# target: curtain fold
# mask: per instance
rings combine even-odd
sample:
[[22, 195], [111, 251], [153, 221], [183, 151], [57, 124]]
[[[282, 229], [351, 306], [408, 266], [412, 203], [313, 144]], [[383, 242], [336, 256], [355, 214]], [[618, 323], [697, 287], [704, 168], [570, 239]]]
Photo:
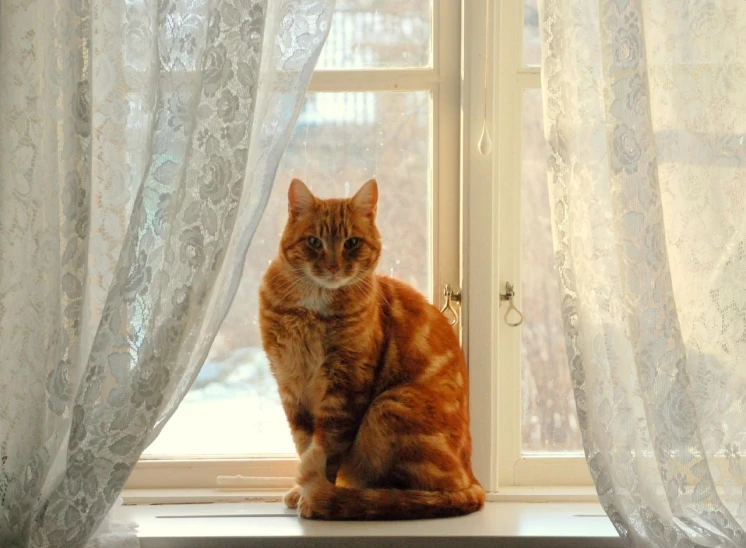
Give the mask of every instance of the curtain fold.
[[[235, 293], [247, 248], [267, 201], [276, 170], [330, 23], [334, 0], [136, 0], [120, 4], [96, 0], [9, 0], [0, 7], [0, 368], [0, 544], [4, 547], [83, 547], [111, 508], [138, 458], [173, 413], [196, 375]], [[100, 535], [95, 546], [133, 543], [133, 534]]]
[[569, 360], [586, 457], [602, 504], [622, 537], [631, 545], [649, 547], [746, 546], [746, 480], [741, 462], [746, 455], [746, 91], [746, 3], [739, 0], [682, 2], [671, 0], [540, 0], [545, 131], [550, 147], [548, 170], [555, 245]]

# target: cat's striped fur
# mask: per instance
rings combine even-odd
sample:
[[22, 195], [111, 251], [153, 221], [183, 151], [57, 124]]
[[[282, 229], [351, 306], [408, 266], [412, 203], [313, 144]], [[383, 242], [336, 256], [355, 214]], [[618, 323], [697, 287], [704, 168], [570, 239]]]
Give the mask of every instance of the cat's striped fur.
[[374, 274], [382, 246], [375, 222], [378, 186], [372, 179], [351, 199], [318, 200], [300, 180], [292, 181], [289, 192], [289, 218], [281, 240], [279, 252], [265, 274], [260, 288], [260, 322], [262, 338], [301, 460], [297, 486], [286, 495], [285, 502], [307, 518], [334, 519], [408, 519], [460, 515], [482, 508], [485, 494], [472, 473], [467, 370], [457, 337], [441, 313], [414, 289], [397, 280]]

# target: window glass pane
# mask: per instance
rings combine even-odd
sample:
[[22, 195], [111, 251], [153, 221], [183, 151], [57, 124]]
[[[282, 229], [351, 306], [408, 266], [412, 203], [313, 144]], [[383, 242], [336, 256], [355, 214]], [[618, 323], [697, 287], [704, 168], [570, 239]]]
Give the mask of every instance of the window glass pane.
[[316, 69], [357, 69], [426, 67], [431, 65], [431, 40], [432, 0], [337, 0], [330, 32], [317, 64]]
[[567, 359], [560, 305], [559, 290], [553, 248], [546, 166], [548, 150], [543, 131], [541, 89], [524, 90], [523, 99], [521, 220], [521, 302], [525, 320], [521, 328], [522, 348], [522, 448], [524, 452], [577, 451], [582, 449]]
[[524, 0], [524, 14], [523, 37], [523, 64], [526, 66], [538, 66], [541, 62], [541, 52], [538, 13], [537, 0]]
[[357, 93], [309, 93], [281, 164], [269, 203], [248, 253], [241, 283], [233, 304], [217, 336], [202, 370], [191, 390], [157, 439], [146, 452], [144, 456], [294, 454], [294, 448], [266, 357], [261, 348], [258, 326], [257, 296], [260, 277], [275, 253], [286, 218], [288, 184], [293, 177], [301, 178], [321, 197], [350, 196], [369, 178], [376, 177], [379, 183], [378, 225], [385, 245], [379, 271], [402, 279], [431, 296], [430, 245], [430, 92], [361, 92]]

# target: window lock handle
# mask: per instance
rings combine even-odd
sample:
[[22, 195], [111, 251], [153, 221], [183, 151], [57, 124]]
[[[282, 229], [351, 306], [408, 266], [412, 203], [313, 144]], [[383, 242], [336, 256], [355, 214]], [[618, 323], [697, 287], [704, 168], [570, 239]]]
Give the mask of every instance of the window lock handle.
[[452, 305], [452, 303], [460, 303], [462, 299], [461, 292], [454, 292], [450, 284], [446, 284], [444, 287], [444, 292], [445, 302], [443, 306], [439, 311], [448, 317], [450, 315], [449, 325], [454, 326], [459, 320], [459, 314], [456, 309]]
[[[520, 310], [515, 305], [513, 299], [515, 295], [515, 291], [512, 283], [508, 281], [505, 285], [505, 293], [500, 293], [500, 301], [508, 301], [509, 305], [504, 316], [504, 320], [508, 326], [513, 327], [520, 326], [523, 322], [524, 316]], [[509, 315], [514, 311], [517, 316], [517, 320], [512, 323], [509, 319]]]

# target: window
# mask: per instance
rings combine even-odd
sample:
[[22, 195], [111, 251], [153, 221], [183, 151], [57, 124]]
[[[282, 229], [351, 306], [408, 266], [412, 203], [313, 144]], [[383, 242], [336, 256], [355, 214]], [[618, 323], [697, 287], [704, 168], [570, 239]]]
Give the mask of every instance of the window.
[[[466, 195], [464, 232], [471, 248], [465, 250], [464, 271], [469, 358], [474, 401], [489, 402], [490, 414], [473, 416], [475, 467], [493, 491], [500, 487], [528, 485], [592, 485], [582, 451], [566, 354], [553, 249], [546, 169], [547, 147], [544, 136], [540, 68], [537, 0], [506, 0], [491, 4], [498, 9], [490, 15], [493, 30], [488, 34], [490, 74], [487, 90], [483, 90], [484, 64], [477, 48], [485, 48], [485, 6], [465, 3], [464, 33], [474, 37], [470, 44], [466, 42], [464, 55], [471, 92], [464, 100], [472, 105], [487, 105], [486, 120], [496, 143], [492, 156], [482, 157], [476, 149], [485, 116], [483, 108], [468, 108], [469, 118], [465, 122], [465, 151], [469, 172], [463, 175], [469, 183]], [[521, 327], [510, 327], [505, 320], [508, 305], [499, 299], [509, 281], [516, 288], [514, 302], [525, 316]], [[469, 294], [493, 303], [489, 310], [469, 305]], [[491, 240], [473, 237], [474, 232], [483, 233], [490, 226]], [[475, 368], [474, 363], [490, 363], [492, 367]]]
[[[287, 184], [294, 176], [302, 179], [320, 196], [346, 196], [373, 175], [381, 186], [379, 221], [385, 247], [380, 270], [406, 280], [440, 305], [444, 283], [461, 286], [464, 298], [460, 327], [470, 369], [474, 471], [487, 490], [524, 485], [592, 485], [581, 448], [565, 350], [552, 245], [539, 67], [540, 53], [536, 0], [490, 0], [489, 18], [485, 2], [445, 0], [338, 0], [330, 33], [278, 173], [269, 205], [251, 246], [239, 291], [192, 390], [137, 466], [127, 487], [289, 487], [296, 465], [294, 447], [258, 335], [256, 297], [261, 274], [274, 253], [285, 221]], [[499, 300], [507, 281], [516, 287], [515, 305], [526, 315], [522, 327], [509, 327], [503, 319], [507, 306]], [[493, 153], [482, 156], [477, 145], [485, 123], [492, 135]]]
[[269, 204], [249, 250], [237, 295], [194, 385], [156, 440], [147, 448], [127, 487], [215, 487], [221, 485], [279, 487], [290, 484], [295, 471], [295, 449], [259, 337], [257, 299], [260, 276], [275, 254], [286, 216], [287, 186], [297, 176], [321, 197], [348, 196], [370, 177], [377, 177], [380, 187], [378, 222], [385, 248], [378, 271], [402, 278], [438, 303], [443, 283], [457, 284], [459, 265], [459, 27], [452, 24], [460, 18], [458, 1], [405, 0], [337, 0], [330, 33], [319, 60], [295, 128], [280, 165]]

